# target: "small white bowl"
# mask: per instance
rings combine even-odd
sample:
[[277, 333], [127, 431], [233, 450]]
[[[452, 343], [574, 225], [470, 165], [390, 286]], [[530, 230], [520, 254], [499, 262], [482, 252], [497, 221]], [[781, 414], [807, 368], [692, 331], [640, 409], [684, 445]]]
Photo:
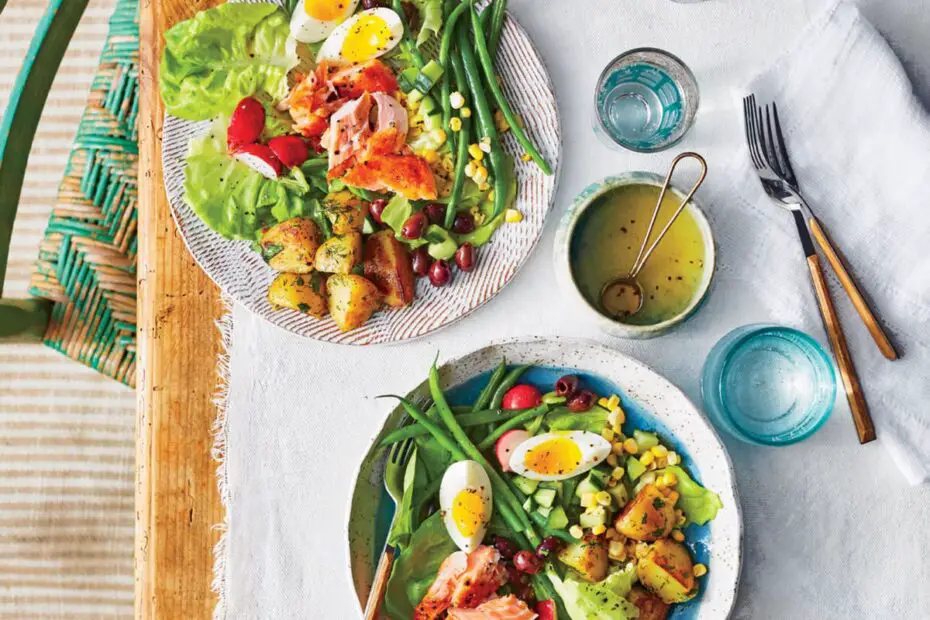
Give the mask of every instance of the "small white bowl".
[[[585, 298], [575, 280], [571, 264], [571, 244], [574, 238], [578, 222], [588, 207], [605, 194], [619, 187], [630, 185], [651, 185], [661, 188], [665, 177], [649, 172], [628, 172], [605, 178], [588, 186], [576, 198], [561, 220], [556, 233], [554, 255], [556, 277], [562, 290], [584, 308], [586, 312], [602, 331], [612, 336], [633, 339], [644, 339], [659, 336], [685, 320], [699, 307], [708, 292], [715, 268], [715, 243], [710, 226], [697, 198], [692, 198], [685, 210], [694, 218], [701, 233], [705, 249], [703, 277], [688, 306], [679, 314], [659, 323], [648, 325], [633, 325], [621, 323], [604, 315]], [[685, 194], [671, 184], [669, 190], [680, 200], [684, 200]], [[665, 225], [661, 222], [657, 222], [657, 227]]]

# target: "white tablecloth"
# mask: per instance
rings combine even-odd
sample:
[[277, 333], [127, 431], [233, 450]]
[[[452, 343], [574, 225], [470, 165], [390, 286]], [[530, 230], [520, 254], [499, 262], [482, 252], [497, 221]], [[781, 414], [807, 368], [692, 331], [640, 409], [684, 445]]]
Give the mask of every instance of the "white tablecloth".
[[[531, 260], [506, 291], [465, 321], [430, 338], [398, 346], [367, 349], [334, 347], [291, 337], [238, 309], [234, 312], [223, 482], [230, 515], [220, 578], [225, 604], [219, 615], [231, 618], [356, 618], [357, 604], [344, 567], [346, 506], [352, 489], [354, 469], [389, 406], [371, 399], [383, 392], [402, 392], [420, 382], [437, 348], [447, 359], [503, 337], [558, 334], [599, 339], [650, 364], [699, 401], [698, 369], [710, 347], [725, 333], [740, 324], [773, 319], [757, 291], [725, 266], [739, 262], [739, 243], [720, 243], [719, 269], [710, 298], [695, 318], [667, 336], [646, 343], [606, 339], [565, 304], [554, 286], [551, 249], [554, 225], [550, 226]], [[733, 231], [732, 219], [745, 216], [737, 203], [726, 201], [725, 171], [744, 139], [733, 92], [786, 48], [824, 4], [821, 0], [719, 0], [686, 6], [663, 0], [511, 0], [509, 5], [536, 42], [547, 61], [559, 95], [565, 140], [563, 177], [553, 219], [559, 217], [572, 197], [591, 181], [618, 171], [642, 169], [662, 172], [679, 150], [698, 150], [711, 164], [705, 201], [714, 227]], [[925, 559], [930, 540], [930, 486], [909, 487], [879, 443], [859, 447], [846, 405], [841, 399], [825, 428], [807, 442], [781, 450], [751, 447], [726, 439], [735, 466], [744, 514], [746, 538], [742, 586], [735, 618], [930, 618], [930, 564]], [[678, 148], [653, 156], [612, 152], [598, 142], [591, 131], [592, 88], [601, 69], [618, 52], [638, 46], [658, 46], [679, 55], [692, 67], [702, 88], [702, 102], [697, 125]], [[900, 53], [926, 102], [930, 102], [930, 6], [919, 0], [868, 0], [860, 5]], [[781, 317], [823, 339], [816, 313]]]

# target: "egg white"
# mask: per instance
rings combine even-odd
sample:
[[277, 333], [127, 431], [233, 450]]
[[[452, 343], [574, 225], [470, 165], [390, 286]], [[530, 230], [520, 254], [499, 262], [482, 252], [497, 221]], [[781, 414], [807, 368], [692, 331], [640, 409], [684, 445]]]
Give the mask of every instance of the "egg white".
[[[317, 62], [325, 60], [331, 61], [352, 62], [362, 63], [387, 53], [399, 44], [404, 32], [403, 23], [397, 13], [388, 8], [375, 8], [358, 12], [350, 18], [336, 27], [326, 39], [317, 54]], [[368, 58], [351, 61], [343, 56], [343, 45], [350, 30], [366, 15], [371, 15], [383, 20], [390, 32], [390, 39], [385, 47]]]
[[[467, 553], [475, 550], [481, 543], [485, 535], [492, 512], [492, 493], [490, 480], [484, 468], [476, 461], [467, 460], [457, 462], [448, 467], [442, 479], [439, 495], [440, 509], [449, 535], [458, 548]], [[477, 526], [472, 534], [463, 533], [456, 522], [453, 512], [453, 505], [460, 492], [467, 490], [475, 494], [480, 500], [481, 512], [476, 515]]]
[[323, 20], [309, 15], [305, 8], [305, 0], [299, 0], [293, 12], [290, 27], [292, 36], [298, 41], [305, 43], [315, 43], [323, 40], [342, 23], [353, 14], [360, 0], [332, 0], [333, 3], [342, 5], [337, 18], [330, 20]]
[[[543, 481], [554, 481], [567, 479], [586, 472], [605, 460], [611, 451], [611, 444], [599, 434], [585, 431], [569, 431], [545, 433], [530, 438], [519, 445], [514, 450], [510, 459], [510, 467], [516, 473], [528, 479]], [[580, 454], [579, 462], [572, 467], [564, 470], [560, 473], [545, 474], [529, 469], [526, 463], [527, 455], [530, 451], [545, 442], [554, 439], [568, 439], [577, 446]]]

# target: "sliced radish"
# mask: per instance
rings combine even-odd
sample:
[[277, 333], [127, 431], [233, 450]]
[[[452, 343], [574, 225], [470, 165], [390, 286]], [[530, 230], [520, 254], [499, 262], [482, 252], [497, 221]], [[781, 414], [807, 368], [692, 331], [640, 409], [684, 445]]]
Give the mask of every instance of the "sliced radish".
[[265, 121], [265, 109], [259, 101], [251, 97], [247, 97], [237, 105], [231, 117], [227, 132], [227, 147], [230, 152], [238, 151], [243, 147], [257, 141], [264, 129]]
[[504, 433], [497, 441], [495, 445], [495, 454], [501, 466], [502, 471], [507, 472], [511, 471], [510, 462], [511, 457], [516, 447], [525, 441], [530, 438], [529, 432], [521, 429], [513, 429]]
[[297, 136], [279, 136], [269, 140], [268, 145], [284, 166], [288, 168], [299, 166], [307, 160], [309, 156], [308, 146], [303, 139]]
[[503, 397], [502, 402], [503, 409], [507, 410], [532, 408], [538, 406], [541, 402], [541, 394], [538, 388], [534, 386], [526, 384], [517, 384], [508, 390]]
[[238, 160], [242, 162], [269, 179], [274, 179], [281, 175], [284, 169], [282, 163], [269, 146], [262, 144], [255, 143], [242, 146], [234, 156]]

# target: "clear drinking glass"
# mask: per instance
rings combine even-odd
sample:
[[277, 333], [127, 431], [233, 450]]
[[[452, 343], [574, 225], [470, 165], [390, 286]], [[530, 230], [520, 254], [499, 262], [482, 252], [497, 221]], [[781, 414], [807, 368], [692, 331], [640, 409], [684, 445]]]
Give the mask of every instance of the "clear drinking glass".
[[813, 338], [795, 329], [773, 325], [747, 325], [730, 332], [714, 346], [705, 362], [702, 379], [702, 393], [706, 411], [714, 424], [736, 438], [750, 443], [773, 446], [787, 445], [807, 438], [820, 428], [832, 411], [836, 395], [836, 384], [832, 361]]
[[609, 63], [598, 80], [595, 95], [595, 132], [610, 147], [618, 146], [638, 152], [653, 152], [667, 148], [679, 141], [692, 125], [699, 103], [698, 86], [693, 74], [683, 62], [672, 54], [654, 48], [640, 48], [625, 52]]

